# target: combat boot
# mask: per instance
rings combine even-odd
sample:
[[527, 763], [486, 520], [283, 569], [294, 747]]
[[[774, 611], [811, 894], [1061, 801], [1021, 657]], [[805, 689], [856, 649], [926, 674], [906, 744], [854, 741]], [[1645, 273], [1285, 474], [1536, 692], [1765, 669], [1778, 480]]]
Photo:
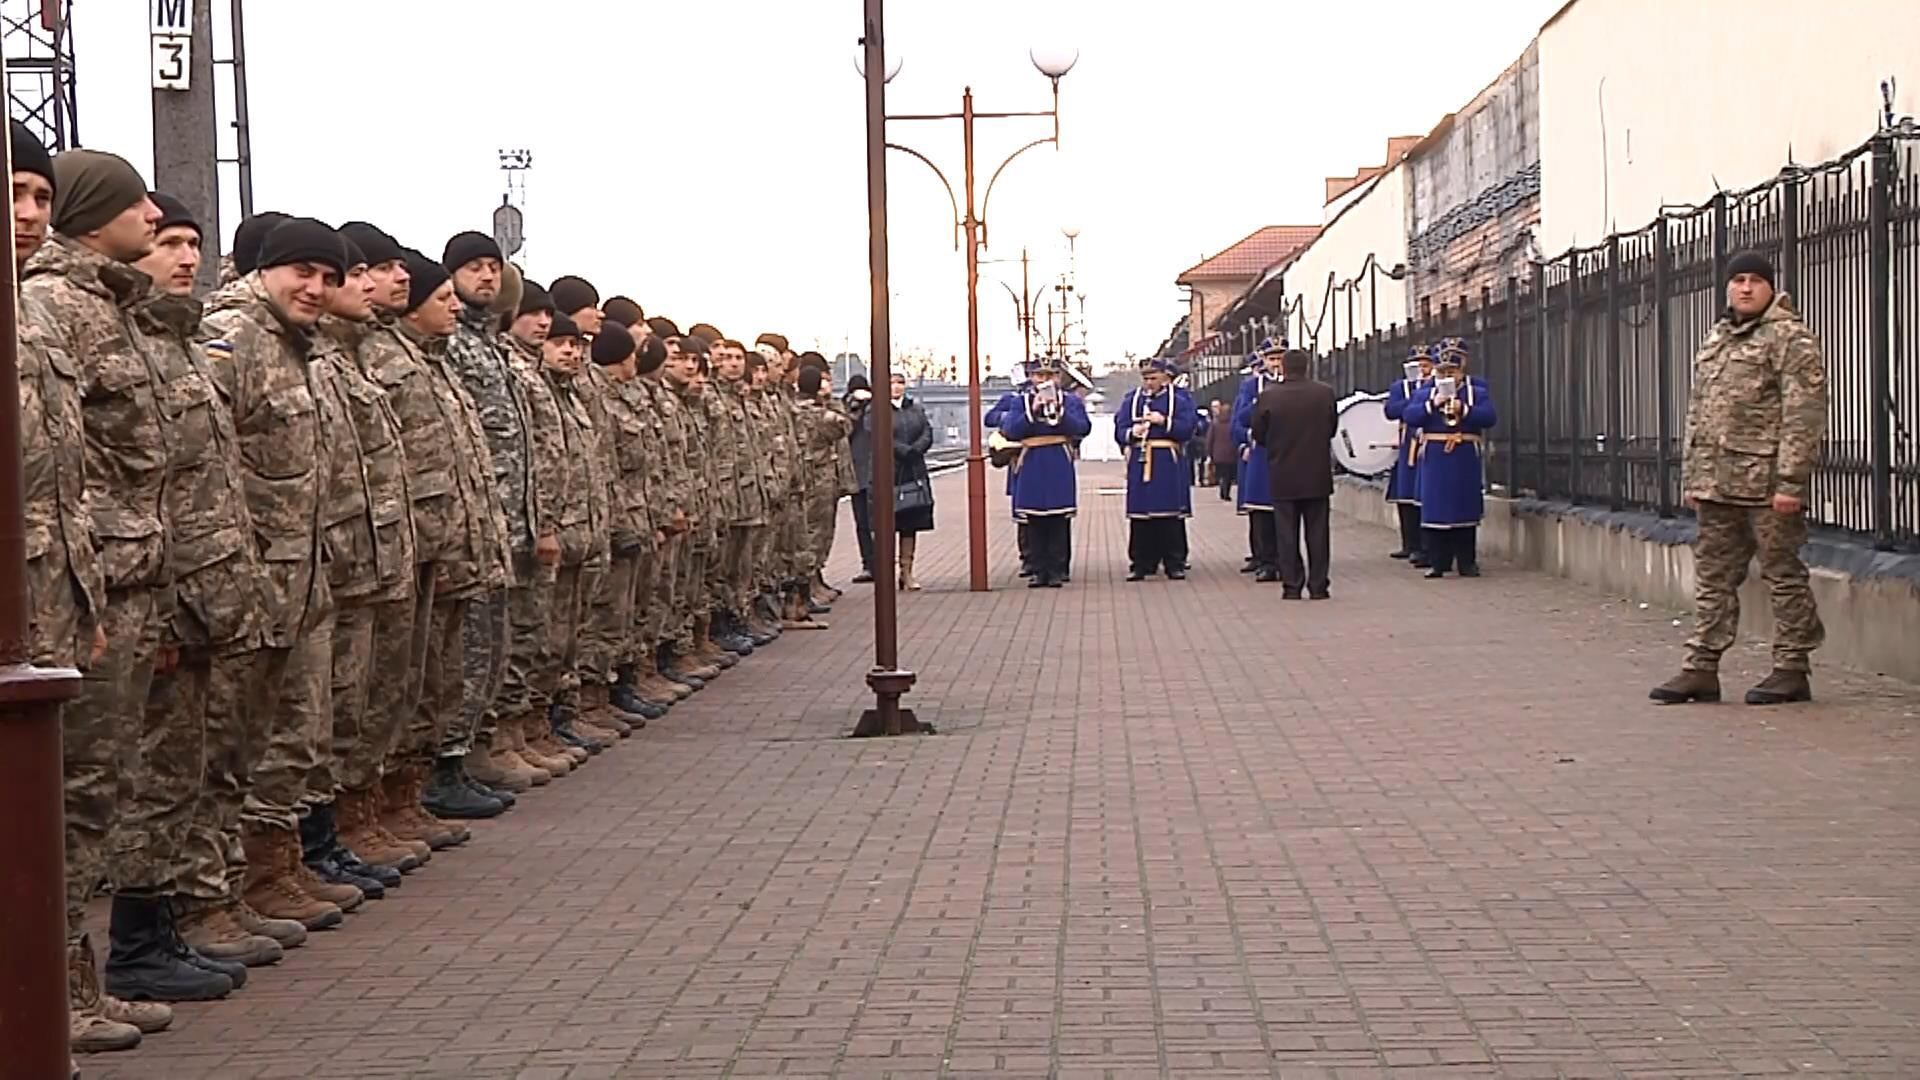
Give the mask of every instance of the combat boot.
[[585, 764], [593, 754], [577, 737], [563, 736], [556, 724], [556, 716], [571, 715], [560, 711], [558, 705], [549, 707], [544, 719], [536, 719], [530, 722], [529, 732], [539, 732], [540, 746], [545, 752], [566, 757], [576, 769]]
[[1649, 694], [1650, 700], [1662, 704], [1675, 704], [1695, 702], [1718, 702], [1721, 698], [1721, 689], [1717, 673], [1687, 669], [1651, 690]]
[[101, 990], [90, 939], [84, 934], [77, 943], [69, 943], [67, 950], [70, 1038], [71, 1050], [81, 1053], [97, 1053], [130, 1049], [141, 1043], [142, 1031], [133, 1024], [112, 1019], [105, 1015]]
[[554, 736], [563, 746], [578, 748], [591, 756], [601, 754], [609, 744], [584, 734], [575, 726], [579, 721], [577, 715], [560, 703], [555, 701], [549, 709], [549, 723]]
[[197, 1001], [222, 999], [234, 990], [234, 981], [227, 975], [205, 969], [191, 962], [185, 950], [170, 933], [170, 921], [164, 915], [166, 900], [156, 897], [137, 897], [122, 893], [113, 896], [110, 917], [110, 949], [105, 968], [104, 988], [118, 998], [135, 1001]]
[[670, 705], [683, 700], [692, 693], [691, 689], [683, 684], [667, 679], [659, 670], [657, 653], [650, 653], [643, 658], [635, 683], [636, 690], [644, 698]]
[[243, 895], [247, 906], [268, 920], [293, 920], [310, 932], [339, 926], [345, 917], [339, 907], [307, 893], [295, 878], [293, 867], [298, 864], [299, 845], [292, 831], [275, 828], [249, 828], [242, 835], [249, 869]]
[[[348, 854], [339, 846], [332, 803], [314, 805], [300, 821], [301, 860], [307, 871], [323, 885], [334, 887], [350, 887], [359, 891], [363, 899], [384, 899], [385, 885], [377, 879], [358, 873], [348, 865]], [[325, 895], [314, 893], [341, 906], [344, 912], [352, 910], [347, 904], [353, 902], [343, 893]]]
[[234, 920], [224, 904], [211, 901], [182, 899], [176, 902], [176, 931], [189, 948], [210, 959], [235, 962], [248, 967], [264, 966], [278, 962], [285, 955], [281, 945], [272, 938], [248, 932]]
[[568, 775], [575, 767], [574, 757], [565, 753], [563, 748], [554, 742], [546, 721], [537, 714], [532, 712], [522, 715], [518, 722], [525, 748], [524, 754], [535, 764], [556, 778]]
[[464, 782], [461, 769], [462, 759], [455, 757], [440, 757], [435, 760], [431, 779], [421, 795], [421, 803], [428, 812], [437, 818], [460, 820], [486, 819], [496, 817], [506, 809], [500, 801], [480, 795]]
[[631, 728], [624, 723], [615, 719], [609, 711], [589, 717], [585, 715], [576, 717], [572, 722], [572, 727], [576, 734], [590, 741], [600, 743], [603, 748], [612, 746], [631, 732]]
[[1745, 703], [1749, 705], [1765, 706], [1797, 702], [1810, 702], [1812, 698], [1809, 673], [1805, 671], [1788, 670], [1775, 668], [1764, 680], [1746, 692]]
[[[523, 793], [551, 778], [540, 777], [538, 772], [513, 752], [510, 738], [504, 730], [497, 729], [490, 744], [486, 746], [488, 761], [486, 768], [479, 768], [470, 755], [467, 764], [469, 774], [485, 780], [493, 787], [517, 793]], [[493, 783], [488, 777], [498, 777], [499, 783]]]
[[269, 918], [256, 911], [241, 897], [231, 897], [221, 905], [229, 918], [245, 932], [274, 940], [284, 951], [305, 944], [307, 929], [298, 921], [282, 918]]
[[344, 792], [335, 800], [336, 822], [341, 844], [361, 860], [373, 867], [387, 868], [395, 873], [394, 879], [380, 878], [384, 886], [395, 887], [399, 884], [398, 876], [417, 868], [420, 864], [413, 851], [378, 827], [378, 790], [371, 788], [360, 792]]
[[[518, 720], [500, 723], [494, 735], [495, 752], [501, 759], [503, 768], [518, 768], [528, 775], [533, 786], [543, 786], [553, 780], [553, 774], [539, 765], [526, 742], [524, 731]], [[504, 739], [505, 745], [504, 753], [498, 748]]]
[[179, 933], [176, 913], [172, 897], [162, 900], [160, 909], [162, 922], [162, 929], [170, 950], [182, 960], [202, 970], [224, 975], [231, 981], [233, 989], [238, 990], [244, 987], [248, 978], [246, 966], [236, 961], [211, 958], [199, 952], [186, 943]]
[[782, 630], [810, 630], [827, 629], [827, 624], [813, 618], [800, 591], [789, 592], [783, 613]]
[[739, 662], [740, 657], [723, 647], [712, 638], [711, 620], [702, 620], [695, 628], [695, 657], [707, 665], [717, 667], [724, 671], [733, 667]]
[[124, 1000], [102, 992], [100, 996], [100, 1014], [110, 1021], [131, 1025], [143, 1035], [161, 1032], [169, 1028], [175, 1015], [171, 1006], [163, 1002], [151, 1001], [132, 1002]]
[[456, 841], [452, 832], [418, 807], [414, 778], [420, 763], [409, 761], [388, 772], [382, 779], [380, 825], [385, 831], [391, 834], [425, 864], [431, 860], [431, 852], [453, 845]]
[[334, 905], [344, 912], [353, 912], [366, 900], [366, 893], [356, 886], [323, 878], [306, 862], [306, 855], [311, 843], [310, 821], [314, 814], [310, 813], [301, 820], [298, 838], [286, 842], [291, 849], [289, 870], [293, 879], [300, 889], [315, 898]]
[[512, 792], [491, 787], [479, 781], [466, 771], [463, 760], [458, 773], [462, 781], [471, 791], [484, 798], [490, 798], [500, 802], [505, 809], [511, 809], [517, 804], [517, 798]]
[[648, 720], [659, 719], [666, 712], [665, 705], [645, 700], [636, 688], [632, 667], [623, 667], [615, 683], [608, 691], [610, 714], [636, 728], [643, 728]]
[[531, 775], [523, 768], [516, 770], [508, 768], [495, 756], [490, 743], [476, 741], [474, 747], [462, 762], [466, 775], [488, 788], [514, 793], [525, 792], [532, 787]]

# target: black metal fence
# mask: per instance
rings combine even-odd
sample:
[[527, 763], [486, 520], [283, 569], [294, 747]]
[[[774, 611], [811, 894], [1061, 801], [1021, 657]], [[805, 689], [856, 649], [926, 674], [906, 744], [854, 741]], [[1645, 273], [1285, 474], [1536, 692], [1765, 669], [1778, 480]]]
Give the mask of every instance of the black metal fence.
[[[1478, 373], [1490, 380], [1500, 411], [1488, 479], [1509, 492], [1674, 515], [1680, 508], [1679, 476], [1693, 354], [1724, 308], [1725, 267], [1731, 254], [1752, 247], [1774, 258], [1778, 282], [1822, 343], [1830, 394], [1829, 430], [1808, 505], [1814, 520], [1887, 548], [1920, 549], [1920, 221], [1920, 135], [1890, 130], [1840, 159], [1812, 168], [1790, 167], [1772, 181], [1744, 191], [1722, 192], [1701, 206], [1670, 208], [1648, 226], [1534, 265], [1529, 279], [1513, 278], [1420, 314], [1412, 325], [1381, 328], [1318, 357], [1319, 376], [1343, 393], [1382, 390], [1398, 375], [1411, 343], [1454, 335], [1468, 340]], [[1197, 357], [1195, 384], [1232, 378], [1240, 356]]]

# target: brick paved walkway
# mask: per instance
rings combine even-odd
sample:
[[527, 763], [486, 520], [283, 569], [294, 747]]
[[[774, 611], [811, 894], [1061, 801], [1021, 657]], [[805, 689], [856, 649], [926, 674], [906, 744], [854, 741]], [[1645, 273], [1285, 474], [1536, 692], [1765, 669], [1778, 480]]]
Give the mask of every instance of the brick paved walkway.
[[[1244, 526], [1209, 495], [1193, 527], [1197, 573], [1186, 583], [1125, 584], [1117, 471], [1099, 465], [1084, 479], [1075, 584], [1057, 593], [1011, 588], [1011, 533], [994, 498], [996, 592], [965, 592], [964, 496], [959, 476], [940, 480], [939, 533], [922, 548], [928, 591], [902, 598], [902, 654], [924, 679], [911, 700], [942, 734], [896, 742], [839, 740], [864, 701], [871, 609], [854, 593], [822, 634], [792, 635], [576, 776], [541, 791], [338, 931], [321, 935], [226, 1003], [182, 1008], [177, 1028], [132, 1053], [89, 1059], [89, 1077], [168, 1077], [1248, 1076], [1532, 1076], [1920, 1075], [1920, 690], [1882, 680], [1820, 673], [1820, 705], [1764, 713], [1737, 705], [1657, 711], [1643, 694], [1678, 658], [1673, 617], [1495, 565], [1482, 581], [1425, 582], [1387, 558], [1385, 533], [1341, 527], [1332, 603], [1285, 604], [1238, 573]], [[1739, 676], [1756, 675], [1765, 655], [1744, 651]]]

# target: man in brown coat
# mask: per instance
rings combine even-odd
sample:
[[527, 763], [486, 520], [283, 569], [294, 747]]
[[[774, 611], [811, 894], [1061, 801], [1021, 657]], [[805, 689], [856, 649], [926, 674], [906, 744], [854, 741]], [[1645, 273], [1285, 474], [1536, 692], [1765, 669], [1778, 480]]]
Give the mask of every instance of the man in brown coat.
[[[1332, 387], [1309, 378], [1309, 354], [1295, 350], [1284, 355], [1282, 381], [1263, 392], [1256, 401], [1251, 430], [1253, 441], [1266, 453], [1278, 546], [1279, 571], [1262, 570], [1259, 581], [1281, 580], [1284, 599], [1301, 599], [1303, 588], [1316, 600], [1329, 596], [1330, 529], [1329, 524], [1330, 500], [1333, 488], [1331, 442], [1338, 425], [1336, 399]], [[1302, 527], [1306, 535], [1307, 560], [1303, 571], [1300, 549]]]

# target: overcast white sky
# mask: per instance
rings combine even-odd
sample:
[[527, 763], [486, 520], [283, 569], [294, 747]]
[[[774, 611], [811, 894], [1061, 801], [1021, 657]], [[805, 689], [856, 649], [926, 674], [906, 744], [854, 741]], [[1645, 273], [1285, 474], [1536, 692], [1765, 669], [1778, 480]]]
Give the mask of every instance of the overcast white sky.
[[[771, 328], [830, 354], [846, 343], [867, 354], [868, 314], [862, 90], [854, 68], [860, 0], [541, 0], [250, 0], [246, 8], [256, 207], [313, 215], [335, 224], [364, 217], [433, 255], [459, 229], [487, 230], [503, 189], [497, 150], [530, 148], [524, 263], [536, 281], [576, 272], [686, 326], [703, 320], [745, 340]], [[993, 195], [989, 259], [1034, 255], [1036, 283], [1066, 268], [1062, 224], [1079, 225], [1078, 272], [1096, 361], [1154, 348], [1183, 308], [1174, 276], [1261, 225], [1319, 222], [1325, 176], [1380, 162], [1389, 134], [1422, 134], [1514, 60], [1561, 0], [1278, 2], [1274, 0], [967, 0], [896, 0], [888, 6], [887, 42], [905, 66], [889, 88], [889, 112], [954, 112], [969, 82], [983, 111], [1046, 108], [1049, 88], [1026, 57], [1036, 44], [1079, 47], [1082, 59], [1062, 83], [1063, 151], [1035, 150], [1007, 169]], [[922, 163], [889, 155], [894, 347], [965, 356], [964, 264], [952, 243], [947, 196]], [[74, 5], [80, 132], [86, 145], [122, 153], [152, 178], [146, 0], [94, 0]], [[1000, 371], [1022, 351], [1004, 281], [1019, 285], [1018, 263], [982, 266], [982, 345]], [[1005, 154], [1047, 131], [1040, 119], [981, 122], [976, 155], [981, 187]], [[960, 125], [894, 124], [889, 137], [927, 153], [960, 187]], [[222, 228], [229, 237], [239, 212], [230, 178]], [[227, 0], [213, 2], [223, 35]]]

